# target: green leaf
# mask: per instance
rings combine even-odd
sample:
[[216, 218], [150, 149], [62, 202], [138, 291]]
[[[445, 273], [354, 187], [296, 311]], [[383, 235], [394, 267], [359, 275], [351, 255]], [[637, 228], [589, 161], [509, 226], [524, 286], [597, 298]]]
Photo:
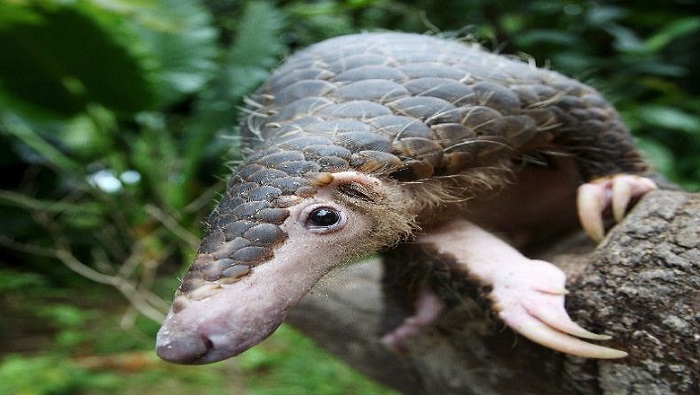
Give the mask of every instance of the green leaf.
[[[0, 57], [0, 87], [12, 98], [57, 115], [67, 117], [82, 111], [91, 103], [99, 103], [117, 112], [135, 112], [151, 107], [154, 102], [154, 94], [150, 83], [144, 74], [141, 63], [107, 31], [91, 17], [75, 8], [63, 7], [33, 7], [25, 8], [23, 13], [13, 12], [18, 17], [13, 20], [5, 15], [0, 26], [0, 53], [13, 55]], [[6, 4], [0, 12], [14, 7]]]
[[49, 282], [43, 274], [30, 272], [23, 272], [5, 269], [0, 269], [0, 292], [21, 292], [25, 289], [31, 288], [46, 287], [48, 286]]
[[20, 193], [7, 190], [0, 190], [0, 205], [6, 205], [11, 207], [15, 207], [29, 211], [42, 211], [52, 213], [66, 213], [72, 217], [81, 215], [95, 217], [103, 214], [104, 208], [97, 202], [64, 202], [48, 200], [42, 200], [33, 198]]
[[587, 10], [586, 15], [586, 22], [592, 26], [604, 27], [608, 25], [613, 24], [625, 17], [628, 12], [625, 8], [616, 6], [601, 5], [593, 3]]
[[572, 46], [577, 43], [578, 37], [568, 32], [557, 31], [548, 29], [536, 29], [516, 35], [515, 39], [518, 45], [524, 47], [545, 44], [549, 44], [560, 45], [566, 47]]
[[657, 142], [649, 139], [639, 138], [637, 142], [637, 146], [644, 154], [645, 158], [647, 158], [655, 170], [669, 176], [673, 174], [675, 163], [674, 157], [672, 153], [668, 148]]
[[110, 5], [104, 7], [119, 16], [120, 28], [131, 31], [141, 54], [149, 57], [151, 73], [155, 84], [158, 105], [169, 104], [178, 101], [185, 95], [198, 91], [212, 76], [214, 66], [213, 59], [218, 52], [217, 33], [213, 27], [210, 15], [198, 0], [171, 0], [125, 1], [112, 0], [104, 3]]
[[178, 165], [180, 161], [179, 157], [181, 153], [178, 149], [176, 142], [169, 133], [158, 114], [141, 113], [138, 118], [143, 126], [139, 137], [130, 143], [131, 157], [137, 171], [144, 176], [144, 185], [152, 189], [163, 205], [173, 212], [178, 212], [187, 202], [187, 190], [183, 186], [184, 181]]
[[700, 30], [700, 18], [696, 17], [689, 17], [669, 22], [663, 26], [661, 30], [650, 37], [646, 40], [645, 45], [648, 51], [653, 53], [658, 51], [666, 46], [671, 42], [684, 36], [687, 36]]
[[29, 105], [63, 117], [69, 117], [84, 111], [88, 104], [97, 103], [119, 113], [132, 113], [179, 101], [185, 95], [197, 91], [211, 78], [213, 59], [217, 51], [216, 36], [209, 14], [196, 0], [151, 0], [145, 1], [105, 0], [98, 2], [90, 1], [23, 3], [0, 5], [0, 53], [14, 55], [0, 57], [0, 91], [5, 90], [4, 101], [20, 108]]
[[634, 115], [649, 125], [661, 128], [680, 130], [691, 134], [700, 135], [700, 117], [698, 116], [689, 114], [675, 108], [659, 105], [647, 105], [639, 108], [634, 111]]
[[620, 51], [626, 53], [641, 53], [646, 51], [644, 44], [632, 29], [613, 23], [606, 27], [605, 30], [615, 38], [614, 47]]
[[20, 141], [30, 147], [44, 158], [57, 167], [75, 174], [82, 174], [83, 170], [80, 164], [53, 146], [41, 136], [37, 132], [30, 124], [25, 122], [19, 117], [8, 114], [4, 114], [0, 113], [0, 131], [12, 135]]
[[67, 304], [54, 304], [50, 305], [37, 307], [37, 315], [48, 319], [56, 325], [63, 328], [77, 327], [85, 323], [90, 318], [95, 316], [95, 312], [89, 311]]
[[198, 101], [193, 122], [188, 130], [190, 139], [185, 157], [186, 162], [184, 170], [185, 179], [191, 178], [199, 162], [204, 156], [205, 147], [213, 141], [217, 133], [226, 130], [231, 130], [236, 123], [237, 109], [243, 97], [264, 81], [269, 74], [269, 70], [276, 65], [283, 47], [279, 37], [282, 27], [282, 15], [271, 3], [264, 1], [247, 2], [238, 30], [235, 43], [228, 51], [216, 77], [210, 85], [210, 89], [205, 89]]

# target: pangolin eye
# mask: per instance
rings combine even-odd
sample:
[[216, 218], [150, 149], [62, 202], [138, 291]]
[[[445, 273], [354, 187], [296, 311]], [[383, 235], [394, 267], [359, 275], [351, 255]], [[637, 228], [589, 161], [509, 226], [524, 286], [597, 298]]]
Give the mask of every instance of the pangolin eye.
[[325, 229], [335, 228], [344, 222], [344, 216], [342, 212], [331, 208], [323, 207], [315, 209], [309, 213], [307, 220], [307, 227], [312, 228], [327, 228]]

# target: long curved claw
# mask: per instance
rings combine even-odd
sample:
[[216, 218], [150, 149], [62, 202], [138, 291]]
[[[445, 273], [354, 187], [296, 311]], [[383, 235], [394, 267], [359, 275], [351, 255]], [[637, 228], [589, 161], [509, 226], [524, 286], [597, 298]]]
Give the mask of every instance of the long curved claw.
[[543, 294], [538, 298], [542, 302], [526, 306], [528, 313], [550, 327], [558, 331], [578, 337], [594, 340], [608, 340], [612, 337], [608, 335], [602, 335], [591, 332], [583, 328], [571, 320], [564, 307], [564, 293], [546, 293], [540, 290]]
[[604, 190], [600, 186], [593, 183], [587, 183], [579, 187], [577, 193], [577, 209], [579, 220], [584, 230], [590, 238], [597, 242], [602, 240], [605, 233], [602, 213], [605, 208], [605, 201]]
[[631, 200], [638, 198], [649, 192], [658, 188], [655, 182], [648, 178], [637, 176], [622, 175], [613, 177], [612, 196], [612, 207], [615, 220], [620, 223], [623, 220], [629, 204]]
[[640, 197], [646, 193], [658, 188], [655, 182], [648, 178], [634, 175], [619, 174], [594, 180], [579, 187], [577, 194], [577, 211], [582, 226], [588, 235], [594, 240], [598, 242], [602, 240], [605, 234], [603, 212], [608, 208], [612, 208], [613, 216], [616, 222], [621, 222], [625, 215], [631, 201]]
[[613, 359], [626, 357], [628, 354], [623, 351], [586, 342], [562, 332], [557, 331], [543, 322], [534, 319], [523, 324], [516, 328], [517, 332], [534, 342], [558, 351], [578, 356], [591, 358], [606, 359]]
[[564, 307], [564, 297], [566, 292], [563, 288], [565, 277], [563, 272], [552, 264], [544, 261], [531, 260], [521, 262], [522, 273], [512, 272], [519, 275], [520, 281], [516, 284], [509, 284], [505, 286], [495, 286], [490, 296], [494, 303], [494, 309], [505, 324], [532, 341], [556, 350], [579, 356], [605, 359], [626, 357], [625, 352], [589, 343], [577, 338], [596, 340], [609, 340], [609, 336], [592, 333], [572, 321]]

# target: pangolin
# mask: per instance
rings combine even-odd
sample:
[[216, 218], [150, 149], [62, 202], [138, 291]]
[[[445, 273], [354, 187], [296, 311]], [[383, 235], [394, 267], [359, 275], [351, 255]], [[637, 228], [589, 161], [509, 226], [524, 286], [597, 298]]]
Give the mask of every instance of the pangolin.
[[[331, 269], [369, 254], [419, 248], [449, 264], [454, 280], [465, 279], [478, 283], [495, 316], [519, 334], [552, 349], [584, 357], [619, 358], [626, 353], [582, 340], [610, 338], [585, 330], [570, 319], [564, 307], [565, 274], [551, 263], [527, 258], [518, 249], [577, 226], [577, 215], [585, 230], [596, 240], [604, 237], [604, 213], [611, 210], [619, 222], [632, 200], [657, 187], [616, 110], [591, 87], [552, 71], [540, 69], [528, 63], [480, 49], [478, 45], [433, 36], [402, 33], [366, 33], [329, 39], [290, 56], [250, 98], [241, 124], [242, 160], [228, 180], [226, 190], [206, 223], [205, 234], [192, 265], [184, 277], [156, 340], [159, 357], [177, 363], [199, 364], [217, 361], [239, 354], [268, 337], [283, 322], [291, 308]], [[421, 290], [414, 315], [383, 337], [387, 345], [400, 348], [413, 334], [436, 319], [441, 309], [434, 289]]]

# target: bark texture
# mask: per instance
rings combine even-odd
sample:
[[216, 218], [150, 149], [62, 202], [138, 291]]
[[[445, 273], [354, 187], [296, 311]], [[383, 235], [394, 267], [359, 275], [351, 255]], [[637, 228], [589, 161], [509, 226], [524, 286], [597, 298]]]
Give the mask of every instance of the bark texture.
[[379, 341], [386, 312], [398, 310], [384, 304], [381, 292], [381, 261], [376, 259], [350, 266], [320, 283], [290, 314], [289, 322], [330, 351], [366, 375], [406, 394], [678, 394], [700, 394], [700, 194], [666, 191], [649, 193], [620, 224], [614, 228], [597, 248], [579, 234], [559, 241], [537, 256], [559, 265], [569, 274], [567, 308], [573, 318], [587, 329], [612, 335], [606, 345], [627, 351], [630, 355], [624, 359], [608, 361], [572, 357], [546, 349], [518, 336], [490, 318], [489, 314], [465, 296], [463, 303], [443, 314], [437, 323], [414, 339], [405, 355], [396, 355], [386, 350]]

